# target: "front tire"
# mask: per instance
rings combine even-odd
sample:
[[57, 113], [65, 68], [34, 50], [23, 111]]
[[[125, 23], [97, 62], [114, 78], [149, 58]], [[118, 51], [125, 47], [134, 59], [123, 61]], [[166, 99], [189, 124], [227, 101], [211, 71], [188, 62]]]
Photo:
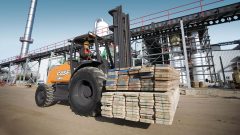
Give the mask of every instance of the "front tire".
[[53, 88], [44, 84], [41, 85], [39, 85], [36, 91], [35, 96], [35, 101], [37, 105], [37, 106], [42, 107], [47, 107], [53, 105], [55, 103], [54, 98], [54, 90], [52, 89]]
[[101, 96], [103, 85], [103, 84], [106, 79], [103, 72], [99, 69], [95, 67], [84, 67], [75, 73], [71, 80], [70, 84], [69, 95], [69, 101], [72, 111], [78, 114], [86, 116], [95, 116], [100, 113], [101, 100]]

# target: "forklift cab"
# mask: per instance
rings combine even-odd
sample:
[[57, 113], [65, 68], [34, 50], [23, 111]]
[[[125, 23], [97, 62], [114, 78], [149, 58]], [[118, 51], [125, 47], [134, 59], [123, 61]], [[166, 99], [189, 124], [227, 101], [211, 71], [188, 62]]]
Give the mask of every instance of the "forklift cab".
[[[79, 68], [81, 68], [85, 66], [92, 66], [96, 67], [100, 65], [105, 65], [103, 71], [107, 69], [108, 67], [106, 62], [101, 58], [99, 49], [99, 45], [105, 43], [104, 39], [90, 32], [89, 33], [79, 36], [75, 37], [74, 39], [69, 41], [70, 43], [71, 41], [70, 56], [70, 60], [69, 60], [71, 68], [71, 71], [73, 74], [75, 70]], [[76, 54], [78, 51], [79, 55], [77, 56]]]
[[[72, 42], [71, 49], [72, 53], [69, 54], [76, 53], [77, 50], [79, 52], [80, 60], [81, 61], [87, 60], [91, 60], [95, 58], [99, 58], [99, 57], [95, 55], [99, 55], [97, 54], [93, 55], [94, 52], [99, 52], [99, 48], [98, 41], [102, 40], [102, 38], [92, 33], [87, 33], [89, 34], [85, 34], [80, 36], [75, 37], [71, 42]], [[92, 50], [92, 49], [95, 44], [95, 50]], [[97, 59], [97, 61], [100, 61], [100, 59]], [[78, 48], [80, 49], [77, 49]]]

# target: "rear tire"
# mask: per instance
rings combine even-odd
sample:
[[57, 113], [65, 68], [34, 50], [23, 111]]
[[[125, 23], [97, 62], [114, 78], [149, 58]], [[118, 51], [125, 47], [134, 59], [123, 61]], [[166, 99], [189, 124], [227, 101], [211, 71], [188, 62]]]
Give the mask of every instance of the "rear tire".
[[70, 106], [73, 112], [80, 115], [89, 116], [95, 116], [100, 113], [101, 109], [100, 110], [101, 104], [101, 95], [104, 81], [106, 80], [104, 73], [99, 69], [95, 67], [84, 67], [75, 73], [71, 80], [70, 84], [69, 95], [69, 100]]
[[47, 107], [52, 105], [56, 103], [54, 99], [54, 89], [51, 89], [53, 88], [44, 84], [41, 85], [39, 85], [36, 91], [35, 96], [35, 101], [37, 105], [37, 106], [42, 107]]

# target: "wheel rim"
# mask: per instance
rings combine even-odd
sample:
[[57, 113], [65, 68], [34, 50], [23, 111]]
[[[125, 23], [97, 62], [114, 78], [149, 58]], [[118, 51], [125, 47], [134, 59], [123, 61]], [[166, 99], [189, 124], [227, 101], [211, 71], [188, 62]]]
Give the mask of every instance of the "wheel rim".
[[83, 84], [83, 86], [82, 84], [80, 88], [79, 86], [79, 91], [82, 90], [83, 92], [84, 97], [87, 98], [91, 98], [93, 94], [92, 92], [92, 88], [91, 90], [90, 86]]
[[39, 104], [42, 104], [44, 102], [45, 98], [45, 96], [44, 91], [39, 91], [37, 95], [37, 100]]
[[79, 106], [86, 106], [92, 103], [93, 98], [91, 97], [93, 97], [93, 93], [90, 83], [86, 81], [80, 81], [75, 85], [72, 97], [72, 101], [73, 100], [75, 105], [77, 106], [81, 105]]

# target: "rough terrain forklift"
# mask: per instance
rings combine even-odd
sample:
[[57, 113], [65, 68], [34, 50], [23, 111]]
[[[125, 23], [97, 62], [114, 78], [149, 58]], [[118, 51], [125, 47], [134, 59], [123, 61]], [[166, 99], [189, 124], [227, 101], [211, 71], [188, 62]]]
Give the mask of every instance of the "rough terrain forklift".
[[[69, 54], [71, 58], [63, 64], [59, 66], [54, 67], [49, 70], [47, 84], [43, 84], [39, 85], [37, 89], [35, 94], [35, 98], [36, 104], [40, 107], [45, 107], [50, 106], [60, 101], [68, 101], [73, 112], [81, 115], [90, 116], [95, 116], [100, 113], [101, 99], [102, 92], [104, 91], [104, 83], [106, 79], [106, 73], [109, 68], [116, 68], [127, 67], [131, 66], [130, 40], [129, 29], [129, 18], [127, 14], [122, 13], [122, 9], [121, 6], [109, 11], [109, 14], [113, 16], [113, 26], [110, 26], [110, 28], [113, 32], [112, 36], [100, 37], [94, 34], [90, 33], [76, 37], [70, 41], [71, 45]], [[99, 45], [104, 45], [106, 50], [109, 61], [102, 59], [99, 52]], [[113, 59], [108, 46], [111, 42], [114, 44], [114, 57]], [[95, 45], [95, 56], [91, 54], [88, 47]], [[116, 44], [119, 48], [118, 57], [116, 51]], [[79, 56], [75, 56], [77, 51], [79, 51]], [[79, 60], [75, 59], [80, 56]], [[80, 47], [80, 51], [76, 49]]]

